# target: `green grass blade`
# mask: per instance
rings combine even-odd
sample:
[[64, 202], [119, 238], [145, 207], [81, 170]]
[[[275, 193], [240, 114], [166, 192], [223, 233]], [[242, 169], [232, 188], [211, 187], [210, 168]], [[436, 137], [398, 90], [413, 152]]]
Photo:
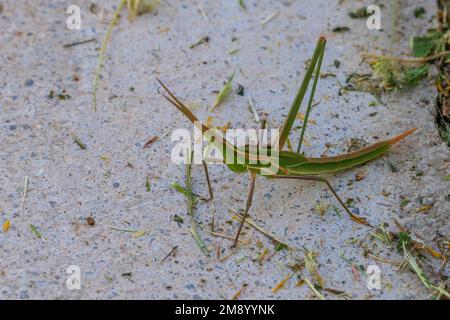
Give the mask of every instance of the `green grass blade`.
[[108, 44], [113, 29], [118, 20], [123, 7], [127, 0], [121, 0], [121, 1], [117, 9], [114, 13], [114, 15], [108, 27], [108, 29], [103, 40], [99, 55], [93, 87], [93, 99], [94, 111], [98, 110], [97, 109], [97, 98], [96, 94], [98, 86], [99, 79], [104, 65], [104, 59], [106, 50], [107, 42]]
[[320, 72], [323, 59], [325, 50], [325, 42], [321, 48], [319, 58], [315, 74], [313, 85], [311, 91], [309, 100], [307, 108], [302, 126], [299, 143], [297, 147], [297, 153], [300, 153], [301, 148], [308, 121], [312, 106], [315, 92], [318, 81], [320, 77]]
[[321, 300], [326, 300], [324, 296], [319, 292], [309, 280], [310, 279], [305, 278], [304, 280], [305, 282], [310, 288], [317, 297], [318, 298]]
[[308, 88], [313, 73], [315, 69], [321, 53], [324, 49], [326, 43], [326, 39], [324, 37], [320, 37], [316, 46], [314, 54], [312, 58], [311, 63], [304, 78], [294, 101], [290, 109], [289, 113], [283, 126], [282, 132], [280, 136], [280, 145], [279, 143], [280, 150], [282, 150], [298, 113]]
[[193, 155], [191, 153], [190, 160], [186, 165], [186, 195], [188, 206], [188, 212], [193, 218], [194, 216], [194, 197], [192, 191], [191, 179], [192, 161], [192, 157]]
[[192, 172], [192, 164], [193, 152], [191, 152], [190, 159], [186, 165], [186, 192], [187, 192], [186, 196], [188, 207], [188, 212], [191, 217], [192, 222], [190, 232], [201, 251], [207, 256], [209, 256], [209, 252], [208, 248], [201, 237], [199, 235], [197, 231], [197, 223], [194, 216], [194, 205], [195, 201], [194, 196], [192, 190], [191, 176]]

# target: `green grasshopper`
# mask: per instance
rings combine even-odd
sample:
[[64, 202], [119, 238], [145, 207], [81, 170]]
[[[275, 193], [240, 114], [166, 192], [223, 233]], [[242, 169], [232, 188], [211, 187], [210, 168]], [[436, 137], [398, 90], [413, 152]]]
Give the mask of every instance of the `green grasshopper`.
[[[237, 155], [247, 160], [256, 159], [257, 155], [251, 153], [249, 148], [238, 148], [232, 145], [228, 141], [217, 136], [208, 139], [219, 149], [225, 147], [224, 161], [231, 170], [238, 173], [249, 172], [250, 176], [249, 189], [244, 214], [234, 240], [233, 248], [237, 245], [242, 228], [251, 208], [257, 174], [272, 179], [288, 179], [318, 181], [324, 183], [347, 213], [351, 219], [358, 223], [370, 226], [366, 219], [352, 213], [336, 192], [329, 181], [320, 175], [343, 171], [361, 165], [378, 158], [387, 152], [393, 145], [412, 133], [417, 129], [413, 128], [391, 139], [373, 144], [358, 151], [338, 156], [318, 158], [308, 158], [300, 153], [301, 147], [309, 117], [324, 55], [326, 43], [325, 37], [320, 37], [309, 67], [283, 126], [279, 138], [278, 166], [276, 174], [268, 175], [261, 174], [267, 165], [260, 162], [254, 164], [226, 162], [228, 154]], [[300, 135], [300, 140], [296, 152], [282, 150], [287, 140], [294, 122], [307, 91], [313, 74], [314, 79]], [[158, 78], [157, 80], [168, 95], [162, 94], [166, 99], [180, 111], [193, 123], [197, 125], [204, 136], [210, 130], [207, 126], [201, 123], [198, 119]], [[206, 163], [203, 162], [210, 195], [212, 200], [212, 192]]]

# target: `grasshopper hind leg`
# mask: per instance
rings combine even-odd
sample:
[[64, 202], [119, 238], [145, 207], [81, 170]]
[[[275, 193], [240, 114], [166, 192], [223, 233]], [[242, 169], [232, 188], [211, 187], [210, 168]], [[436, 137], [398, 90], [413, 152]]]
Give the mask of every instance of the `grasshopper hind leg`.
[[370, 225], [366, 220], [366, 219], [358, 216], [351, 212], [347, 206], [342, 200], [332, 186], [328, 180], [322, 177], [316, 176], [274, 176], [274, 179], [286, 179], [301, 180], [316, 181], [320, 182], [325, 183], [332, 193], [353, 221], [365, 225], [370, 226]]

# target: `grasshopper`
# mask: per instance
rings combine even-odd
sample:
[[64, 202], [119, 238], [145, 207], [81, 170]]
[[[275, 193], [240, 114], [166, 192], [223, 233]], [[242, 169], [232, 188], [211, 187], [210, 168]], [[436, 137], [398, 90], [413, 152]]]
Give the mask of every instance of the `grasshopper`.
[[[327, 179], [322, 176], [324, 174], [335, 173], [356, 167], [378, 158], [388, 152], [392, 146], [415, 131], [415, 127], [389, 140], [379, 142], [357, 151], [334, 157], [309, 158], [300, 152], [313, 102], [313, 98], [319, 77], [325, 50], [326, 42], [325, 37], [320, 37], [310, 64], [283, 126], [279, 138], [278, 166], [276, 174], [268, 175], [262, 174], [267, 165], [260, 162], [254, 164], [230, 163], [226, 161], [228, 154], [237, 155], [246, 160], [257, 159], [257, 155], [251, 153], [249, 148], [238, 148], [232, 145], [228, 141], [217, 136], [208, 139], [220, 150], [225, 147], [224, 161], [231, 170], [238, 173], [249, 172], [250, 178], [249, 189], [244, 214], [241, 220], [239, 228], [234, 239], [233, 247], [236, 247], [242, 228], [251, 208], [257, 174], [270, 179], [287, 179], [317, 181], [325, 184], [352, 220], [363, 225], [371, 226], [365, 219], [351, 212], [347, 206], [342, 200]], [[297, 152], [283, 151], [283, 149], [307, 91], [314, 73], [314, 78], [302, 127]], [[157, 80], [167, 94], [162, 94], [168, 101], [180, 111], [206, 135], [210, 129], [199, 121], [197, 117], [173, 94], [163, 82], [158, 79]], [[210, 195], [212, 200], [212, 189], [208, 175], [207, 164], [203, 161], [206, 176]]]

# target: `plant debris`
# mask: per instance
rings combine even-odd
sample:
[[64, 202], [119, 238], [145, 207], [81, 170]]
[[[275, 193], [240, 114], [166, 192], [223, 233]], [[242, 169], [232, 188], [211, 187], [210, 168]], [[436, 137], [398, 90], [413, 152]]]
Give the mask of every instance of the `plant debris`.
[[278, 16], [279, 12], [280, 11], [276, 11], [274, 12], [267, 17], [261, 21], [261, 25], [263, 26], [270, 22], [271, 21]]
[[246, 283], [244, 283], [241, 289], [240, 289], [235, 293], [231, 299], [231, 300], [235, 301], [233, 300], [238, 300], [242, 294], [248, 286]]
[[149, 178], [147, 176], [146, 180], [145, 189], [146, 187], [146, 192], [150, 192], [151, 190], [151, 186]]
[[367, 7], [362, 7], [348, 13], [349, 16], [353, 19], [362, 19], [367, 18], [371, 16], [371, 13], [368, 12]]
[[256, 122], [259, 123], [260, 121], [260, 119], [257, 111], [254, 105], [252, 98], [249, 95], [248, 100], [248, 105], [250, 109], [254, 116]]
[[318, 271], [318, 265], [316, 259], [316, 258], [318, 254], [314, 252], [307, 250], [304, 254], [305, 262], [305, 266], [308, 271], [310, 274], [314, 279], [317, 285], [323, 288], [324, 286], [323, 280]]
[[279, 252], [284, 250], [289, 248], [288, 247], [287, 245], [283, 243], [277, 242], [274, 249], [276, 251], [274, 252]]
[[167, 260], [170, 256], [175, 256], [176, 252], [178, 248], [178, 246], [174, 246], [166, 256], [161, 260], [160, 264], [161, 264]]
[[78, 41], [72, 43], [64, 44], [63, 46], [64, 48], [68, 48], [89, 43], [96, 41], [95, 37], [90, 39]]
[[87, 148], [86, 144], [83, 143], [79, 137], [74, 134], [71, 134], [72, 138], [74, 142], [75, 143], [81, 148], [79, 149], [85, 150]]
[[412, 256], [408, 248], [407, 249], [408, 245], [404, 242], [399, 242], [399, 244], [401, 243], [405, 259], [408, 264], [413, 271], [414, 271], [425, 286], [425, 287], [429, 289], [437, 292], [439, 296], [444, 295], [448, 300], [450, 297], [450, 293], [449, 293], [445, 290], [443, 288], [432, 285], [428, 278], [420, 267], [417, 263], [416, 259]]
[[336, 27], [331, 31], [337, 33], [342, 33], [350, 31], [350, 28], [346, 26], [337, 26], [339, 27]]
[[210, 39], [210, 37], [209, 36], [205, 36], [203, 37], [195, 43], [190, 46], [190, 49], [193, 49], [202, 44], [206, 44], [209, 43]]
[[414, 14], [415, 18], [422, 18], [426, 13], [426, 9], [423, 7], [416, 7], [414, 10]]
[[184, 223], [183, 217], [182, 219], [180, 216], [176, 215], [175, 214], [172, 218], [172, 220], [176, 222], [181, 224]]
[[245, 89], [243, 85], [239, 84], [237, 84], [236, 94], [240, 96], [244, 96], [245, 94]]
[[294, 276], [294, 274], [290, 274], [284, 278], [277, 284], [271, 289], [272, 293], [275, 293], [282, 288], [283, 288], [287, 281]]
[[97, 111], [97, 95], [96, 95], [100, 78], [100, 75], [103, 69], [104, 65], [104, 61], [106, 50], [107, 45], [111, 36], [113, 28], [118, 22], [120, 18], [120, 14], [126, 2], [127, 8], [129, 15], [129, 19], [133, 20], [135, 16], [153, 11], [160, 1], [158, 0], [121, 0], [117, 8], [109, 25], [102, 43], [100, 50], [99, 57], [97, 63], [93, 85], [93, 101], [94, 111]]
[[132, 20], [137, 16], [143, 14], [153, 12], [156, 8], [157, 6], [160, 2], [160, 0], [126, 0], [127, 2], [127, 8], [129, 15], [129, 19]]
[[151, 137], [143, 146], [144, 149], [148, 147], [153, 143], [158, 140], [158, 136], [153, 136], [155, 137]]
[[25, 203], [26, 198], [28, 194], [29, 180], [28, 176], [26, 176], [25, 179], [23, 192], [22, 203], [22, 210], [23, 210]]
[[222, 103], [222, 102], [228, 95], [232, 89], [232, 83], [235, 73], [234, 71], [233, 73], [228, 79], [226, 83], [222, 89], [219, 92], [216, 98], [210, 111], [212, 112], [218, 105]]
[[2, 227], [3, 233], [5, 233], [9, 231], [11, 225], [10, 220], [6, 219], [3, 224]]
[[45, 241], [45, 239], [42, 234], [38, 231], [37, 227], [32, 224], [29, 224], [29, 227], [32, 232], [33, 232], [36, 237], [44, 241]]
[[325, 298], [315, 287], [306, 277], [304, 280], [304, 281], [310, 288], [317, 297], [321, 300], [325, 300]]
[[247, 10], [246, 6], [244, 2], [244, 0], [238, 0], [238, 2], [241, 8], [245, 10]]
[[[71, 99], [71, 96], [65, 91], [67, 90], [62, 90], [61, 92], [56, 95], [56, 97], [60, 100], [66, 100]], [[55, 96], [55, 92], [54, 90], [50, 90], [48, 97], [49, 99], [53, 99]]]
[[[256, 224], [250, 217], [247, 217], [245, 220], [245, 224], [247, 224], [251, 226], [266, 236], [272, 239], [278, 243], [282, 244], [288, 248], [289, 248], [289, 245], [285, 242], [279, 239], [274, 235], [264, 229]], [[238, 221], [239, 223], [241, 222], [243, 218], [241, 214], [237, 213], [239, 214], [232, 216], [232, 219]]]
[[321, 217], [323, 217], [328, 209], [329, 207], [330, 209], [330, 204], [327, 203], [322, 201], [317, 203], [314, 209]]
[[381, 59], [373, 64], [374, 78], [375, 81], [380, 81], [379, 87], [380, 87], [384, 90], [389, 91], [407, 88], [409, 86], [413, 86], [417, 84], [419, 80], [427, 76], [429, 71], [428, 65], [426, 65], [419, 67], [405, 67], [387, 59]]

